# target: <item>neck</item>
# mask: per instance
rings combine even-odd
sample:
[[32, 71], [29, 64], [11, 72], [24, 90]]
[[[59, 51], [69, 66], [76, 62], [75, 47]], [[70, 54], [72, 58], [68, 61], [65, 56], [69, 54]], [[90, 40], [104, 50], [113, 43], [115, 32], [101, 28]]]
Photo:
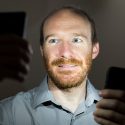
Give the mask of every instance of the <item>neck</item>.
[[79, 105], [81, 101], [81, 100], [85, 100], [86, 92], [86, 79], [82, 82], [80, 86], [68, 89], [69, 90], [62, 90], [55, 86], [55, 85], [51, 80], [50, 78], [48, 81], [50, 91], [51, 91], [55, 99], [58, 103], [64, 107], [68, 108], [70, 111], [75, 112], [75, 111]]

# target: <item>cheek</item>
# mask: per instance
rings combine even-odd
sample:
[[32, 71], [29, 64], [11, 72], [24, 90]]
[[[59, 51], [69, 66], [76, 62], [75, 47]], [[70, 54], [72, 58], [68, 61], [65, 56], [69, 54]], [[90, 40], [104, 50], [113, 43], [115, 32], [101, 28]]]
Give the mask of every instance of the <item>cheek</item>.
[[87, 58], [88, 54], [90, 56], [92, 53], [91, 48], [85, 47], [80, 47], [76, 49], [74, 49], [74, 55], [78, 58], [82, 60], [85, 60], [83, 59]]
[[58, 46], [56, 47], [49, 47], [45, 48], [45, 54], [47, 57], [49, 62], [51, 62], [56, 59], [60, 58], [60, 54], [59, 50], [60, 50]]
[[87, 67], [86, 66], [88, 67], [88, 65], [91, 65], [92, 59], [92, 53], [91, 49], [86, 50], [88, 49], [80, 49], [82, 50], [78, 49], [80, 50], [77, 52], [77, 57], [81, 60], [82, 60], [83, 67]]
[[55, 57], [56, 53], [56, 51], [52, 49], [48, 48], [44, 48], [43, 52], [43, 56], [46, 64], [49, 65], [51, 64], [49, 63], [51, 63], [54, 58], [55, 60], [56, 55]]

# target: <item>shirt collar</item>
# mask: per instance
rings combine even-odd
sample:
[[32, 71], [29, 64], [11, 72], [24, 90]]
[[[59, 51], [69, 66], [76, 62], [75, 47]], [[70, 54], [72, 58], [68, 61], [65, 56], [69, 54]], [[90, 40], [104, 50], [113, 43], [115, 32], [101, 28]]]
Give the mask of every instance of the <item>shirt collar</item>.
[[53, 100], [53, 97], [50, 91], [49, 90], [47, 80], [48, 82], [47, 77], [47, 75], [43, 80], [41, 84], [39, 84], [41, 85], [37, 87], [33, 90], [32, 94], [33, 96], [33, 100], [32, 104], [34, 108], [38, 106], [42, 103]]
[[[40, 85], [40, 86], [37, 87], [32, 90], [32, 94], [33, 98], [32, 103], [33, 108], [35, 108], [41, 104], [48, 101], [52, 101], [53, 103], [54, 99], [52, 94], [49, 90], [47, 80], [47, 76], [46, 76]], [[92, 84], [91, 84], [89, 80], [87, 80], [87, 94], [85, 102], [85, 105], [88, 107], [93, 104], [95, 100], [98, 101], [100, 100], [100, 97], [98, 93], [98, 89], [97, 91]]]
[[92, 105], [95, 101], [99, 101], [101, 98], [99, 95], [99, 90], [96, 90], [89, 80], [87, 80], [87, 88], [86, 86], [87, 90], [86, 94], [88, 94], [86, 96], [85, 105], [88, 107]]

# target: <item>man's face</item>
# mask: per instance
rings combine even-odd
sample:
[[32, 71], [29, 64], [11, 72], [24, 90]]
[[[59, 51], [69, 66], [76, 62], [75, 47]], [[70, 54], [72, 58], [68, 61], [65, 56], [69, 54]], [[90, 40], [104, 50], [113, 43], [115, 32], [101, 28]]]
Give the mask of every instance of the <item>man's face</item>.
[[53, 16], [48, 19], [45, 23], [43, 29], [44, 40], [44, 44], [42, 50], [44, 59], [48, 73], [50, 79], [58, 88], [62, 89], [66, 89], [79, 86], [86, 78], [86, 77], [91, 66], [92, 60], [92, 58], [96, 58], [93, 55], [93, 48], [91, 38], [91, 28], [89, 23], [85, 20], [79, 16], [68, 11], [62, 11], [57, 13]]

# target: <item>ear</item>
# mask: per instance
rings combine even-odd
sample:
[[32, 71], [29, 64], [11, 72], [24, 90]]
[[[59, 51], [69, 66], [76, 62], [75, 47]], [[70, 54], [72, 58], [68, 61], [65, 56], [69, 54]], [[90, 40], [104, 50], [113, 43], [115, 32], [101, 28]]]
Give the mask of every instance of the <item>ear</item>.
[[98, 42], [94, 44], [93, 43], [92, 50], [92, 59], [94, 59], [98, 56], [99, 52], [99, 43]]
[[41, 55], [43, 56], [43, 48], [44, 47], [40, 46]]

